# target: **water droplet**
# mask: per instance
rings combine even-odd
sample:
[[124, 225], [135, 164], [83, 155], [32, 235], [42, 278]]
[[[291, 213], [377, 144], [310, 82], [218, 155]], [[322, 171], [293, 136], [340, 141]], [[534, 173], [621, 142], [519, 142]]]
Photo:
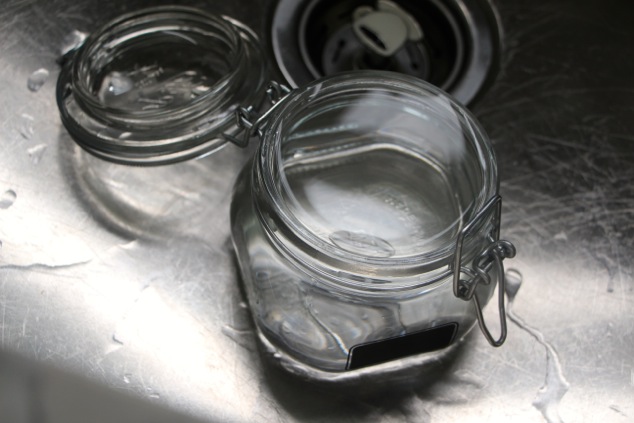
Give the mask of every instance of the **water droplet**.
[[208, 91], [209, 91], [210, 87], [205, 85], [200, 85], [192, 88], [192, 95], [193, 97], [197, 97], [204, 94]]
[[277, 352], [276, 352], [272, 354], [273, 358], [278, 359], [278, 360], [282, 358], [281, 354]]
[[11, 190], [6, 190], [0, 197], [0, 209], [7, 209], [12, 206], [15, 201], [17, 197], [17, 195], [15, 191]]
[[146, 387], [146, 391], [148, 395], [149, 398], [155, 399], [159, 399], [160, 397], [161, 396], [150, 387]]
[[242, 301], [239, 303], [239, 307], [243, 309], [247, 309], [248, 307], [249, 306], [245, 303], [247, 302]]
[[30, 75], [27, 81], [27, 88], [33, 92], [37, 92], [44, 84], [48, 78], [49, 74], [48, 70], [44, 68], [40, 68], [34, 72]]
[[34, 132], [33, 123], [34, 118], [31, 116], [27, 114], [22, 114], [22, 125], [21, 125], [19, 130], [20, 134], [23, 138], [28, 140], [29, 139], [33, 136]]
[[109, 101], [114, 97], [118, 96], [127, 92], [134, 88], [134, 83], [131, 78], [121, 73], [122, 72], [113, 71], [104, 78], [98, 93], [99, 100], [105, 104], [109, 104]]
[[124, 383], [128, 384], [132, 381], [131, 380], [132, 375], [130, 374], [124, 374], [123, 379]]
[[255, 346], [254, 347], [252, 332], [248, 329], [241, 330], [232, 327], [228, 325], [224, 325], [221, 329], [222, 333], [238, 345], [248, 350], [253, 350]]
[[505, 272], [506, 282], [506, 292], [508, 296], [508, 304], [507, 315], [512, 322], [528, 333], [540, 344], [546, 349], [547, 360], [546, 363], [546, 372], [544, 385], [540, 388], [532, 405], [540, 411], [548, 423], [554, 423], [561, 422], [558, 410], [561, 400], [567, 392], [570, 386], [563, 373], [563, 369], [558, 355], [555, 349], [545, 338], [543, 333], [527, 324], [522, 318], [515, 313], [513, 301], [521, 286], [523, 277], [519, 271], [515, 269], [509, 269]]
[[33, 164], [37, 164], [39, 163], [47, 148], [47, 144], [39, 144], [35, 146], [28, 149], [27, 151], [30, 157]]
[[274, 219], [273, 220], [269, 214], [266, 214], [265, 217], [265, 221], [271, 231], [276, 232], [278, 231], [278, 228], [276, 223]]
[[65, 55], [71, 51], [76, 49], [82, 45], [86, 38], [87, 34], [83, 32], [77, 30], [73, 30], [73, 31], [66, 35], [62, 41], [62, 45], [60, 49], [61, 55]]
[[621, 409], [618, 405], [613, 404], [609, 406], [610, 409], [621, 415], [625, 417], [627, 417], [627, 416]]
[[522, 274], [518, 270], [510, 268], [505, 273], [506, 290], [505, 291], [509, 298], [509, 302], [513, 301], [522, 284], [523, 278]]
[[116, 343], [122, 345], [125, 343], [117, 337], [119, 336], [116, 333], [112, 335], [112, 340]]

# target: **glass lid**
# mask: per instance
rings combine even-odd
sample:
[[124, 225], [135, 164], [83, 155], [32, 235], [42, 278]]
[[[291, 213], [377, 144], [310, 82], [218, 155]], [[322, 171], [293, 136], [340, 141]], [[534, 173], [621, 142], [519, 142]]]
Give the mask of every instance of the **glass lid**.
[[132, 165], [159, 165], [182, 161], [211, 153], [227, 143], [224, 134], [235, 134], [238, 130], [235, 123], [235, 109], [244, 104], [257, 104], [264, 91], [263, 85], [268, 79], [263, 56], [256, 36], [248, 27], [228, 17], [211, 15], [197, 9], [175, 6], [149, 8], [124, 15], [108, 23], [88, 37], [81, 47], [67, 54], [57, 84], [57, 101], [63, 123], [76, 142], [87, 151], [108, 161]]

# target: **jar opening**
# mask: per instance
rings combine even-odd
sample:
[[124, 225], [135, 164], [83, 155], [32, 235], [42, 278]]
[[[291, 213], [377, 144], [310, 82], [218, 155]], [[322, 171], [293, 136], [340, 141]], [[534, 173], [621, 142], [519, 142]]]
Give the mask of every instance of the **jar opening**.
[[445, 262], [453, 255], [457, 233], [497, 191], [496, 169], [492, 149], [478, 125], [464, 108], [430, 85], [411, 78], [383, 72], [363, 72], [346, 74], [311, 84], [291, 98], [270, 128], [270, 144], [262, 147], [261, 161], [264, 181], [282, 225], [299, 240], [325, 257], [376, 267], [393, 267]]

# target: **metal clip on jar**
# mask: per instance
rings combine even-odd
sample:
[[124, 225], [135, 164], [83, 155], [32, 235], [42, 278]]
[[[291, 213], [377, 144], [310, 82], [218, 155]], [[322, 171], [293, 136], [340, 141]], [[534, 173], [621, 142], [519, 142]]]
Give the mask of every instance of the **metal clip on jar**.
[[[207, 154], [228, 141], [243, 147], [253, 135], [260, 139], [258, 152], [238, 178], [231, 207], [231, 230], [250, 307], [261, 343], [293, 371], [315, 378], [334, 378], [357, 371], [370, 372], [418, 360], [422, 354], [446, 349], [467, 333], [477, 321], [489, 342], [498, 347], [506, 337], [503, 258], [515, 256], [513, 244], [499, 239], [501, 203], [495, 157], [491, 144], [471, 114], [439, 89], [413, 77], [388, 72], [360, 71], [331, 76], [292, 91], [276, 83], [266, 90], [273, 104], [263, 115], [257, 112], [264, 72], [253, 33], [236, 22], [184, 8], [155, 8], [119, 18], [91, 37], [63, 68], [58, 85], [58, 100], [64, 125], [85, 150], [107, 160], [125, 164], [165, 164]], [[143, 69], [143, 82], [157, 79], [146, 72], [167, 43], [182, 49], [195, 49], [205, 57], [186, 52], [165, 63], [163, 70], [194, 61], [195, 69], [207, 69], [229, 45], [231, 54], [222, 56], [226, 74], [212, 83], [201, 83], [198, 72], [173, 73], [167, 88], [151, 89], [152, 83], [139, 83], [135, 76]], [[481, 309], [493, 295], [497, 284], [501, 334], [496, 340], [485, 325]], [[129, 72], [131, 62], [139, 63], [139, 57], [149, 59]], [[244, 70], [258, 65], [255, 76]], [[237, 137], [238, 128], [246, 129], [241, 139]]]

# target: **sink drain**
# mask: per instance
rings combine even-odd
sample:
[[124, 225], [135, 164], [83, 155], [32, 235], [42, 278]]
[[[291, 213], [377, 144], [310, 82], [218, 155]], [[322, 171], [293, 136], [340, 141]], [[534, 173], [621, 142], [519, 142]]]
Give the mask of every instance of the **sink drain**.
[[499, 61], [500, 41], [500, 30], [496, 12], [489, 0], [303, 0], [280, 0], [274, 13], [271, 30], [273, 51], [279, 67], [287, 82], [294, 86], [304, 85], [317, 78], [343, 71], [358, 69], [382, 69], [408, 74], [425, 80], [443, 89], [465, 104], [472, 103], [492, 81]]

